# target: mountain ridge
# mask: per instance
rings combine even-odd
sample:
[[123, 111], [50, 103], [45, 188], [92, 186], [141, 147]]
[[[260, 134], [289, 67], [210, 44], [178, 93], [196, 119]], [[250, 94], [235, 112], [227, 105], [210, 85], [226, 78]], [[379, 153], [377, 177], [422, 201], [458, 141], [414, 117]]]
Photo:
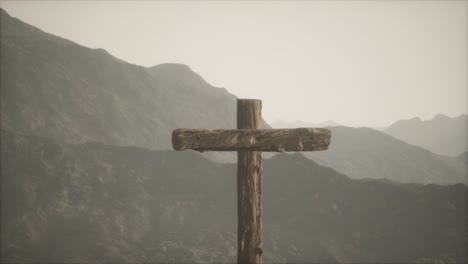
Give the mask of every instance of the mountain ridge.
[[[8, 15], [5, 11], [1, 11], [1, 49], [2, 53], [1, 68], [2, 75], [1, 84], [1, 124], [3, 128], [35, 135], [41, 135], [73, 143], [83, 143], [87, 141], [95, 141], [118, 145], [132, 145], [148, 147], [154, 149], [171, 149], [171, 133], [173, 129], [181, 127], [204, 128], [235, 128], [236, 110], [236, 97], [223, 88], [217, 88], [209, 84], [186, 66], [171, 64], [163, 64], [148, 68], [125, 62], [111, 55], [102, 49], [91, 49], [45, 32]], [[192, 77], [173, 79], [174, 75]], [[173, 75], [168, 75], [168, 65]], [[263, 127], [270, 127], [264, 122]]]
[[342, 126], [344, 126], [332, 120], [329, 120], [318, 123], [306, 122], [298, 120], [293, 121], [277, 120], [271, 124], [272, 127], [277, 128], [289, 128], [310, 127], [325, 127]]
[[438, 114], [429, 120], [423, 120], [418, 117], [405, 120], [401, 120], [397, 121], [382, 131], [388, 134], [410, 144], [425, 148], [437, 154], [455, 157], [468, 150], [468, 141], [467, 137], [468, 133], [468, 114], [462, 114], [455, 117], [450, 117], [443, 114]]
[[405, 183], [423, 183], [427, 184], [431, 183], [442, 184], [467, 183], [467, 167], [456, 162], [454, 158], [446, 157], [435, 154], [423, 148], [411, 145], [382, 132], [368, 128], [331, 127], [332, 140], [328, 150], [323, 152], [312, 152], [302, 154], [323, 166], [330, 167], [353, 178], [384, 178]]
[[[147, 149], [133, 146], [114, 146], [101, 143], [71, 144], [58, 142], [46, 137], [24, 136], [2, 130], [1, 136], [2, 192], [2, 261], [27, 263], [46, 262], [114, 262], [124, 263], [151, 262], [230, 263], [235, 261], [236, 249], [236, 213], [235, 165], [212, 162], [192, 152], [179, 152]], [[467, 187], [461, 184], [446, 186], [395, 183], [385, 180], [354, 180], [329, 168], [324, 167], [296, 153], [279, 155], [264, 162], [264, 261], [271, 263], [349, 263], [375, 262], [396, 263], [419, 262], [423, 260], [463, 263], [466, 259], [466, 203]]]
[[[0, 16], [2, 24], [0, 47], [2, 52], [1, 69], [1, 107], [0, 111], [2, 128], [26, 134], [43, 136], [70, 143], [83, 143], [89, 141], [101, 142], [112, 145], [132, 145], [155, 149], [171, 149], [171, 131], [176, 128], [202, 128], [211, 129], [236, 127], [236, 97], [225, 89], [212, 86], [186, 65], [171, 63], [158, 65], [148, 68], [127, 63], [113, 57], [101, 50], [93, 50], [52, 35], [10, 17], [2, 12]], [[354, 178], [370, 177], [375, 178], [375, 173], [395, 177], [387, 172], [386, 165], [380, 167], [376, 165], [372, 175], [366, 167], [362, 176], [358, 173], [359, 163], [348, 172], [339, 164], [327, 164]], [[236, 153], [209, 153], [200, 154], [217, 161], [235, 161]], [[345, 165], [356, 156], [359, 157], [359, 153], [354, 152], [348, 160], [339, 158]], [[390, 164], [381, 157], [377, 161]], [[263, 128], [269, 128], [268, 124], [263, 121]], [[429, 182], [420, 177], [419, 182]], [[336, 137], [332, 135], [332, 145]], [[265, 152], [264, 157], [270, 156]], [[412, 174], [412, 170], [405, 173]]]

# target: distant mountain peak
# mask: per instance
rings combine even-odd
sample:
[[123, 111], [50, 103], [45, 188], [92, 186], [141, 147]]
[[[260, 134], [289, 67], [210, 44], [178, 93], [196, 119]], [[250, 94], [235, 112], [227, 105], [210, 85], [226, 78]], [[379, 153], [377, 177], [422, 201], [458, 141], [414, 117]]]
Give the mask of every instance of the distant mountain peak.
[[342, 126], [342, 124], [340, 124], [332, 120], [328, 120], [323, 122], [317, 123], [305, 122], [300, 120], [290, 121], [280, 120], [278, 120], [272, 123], [272, 127], [279, 128], [287, 128], [308, 127], [331, 127]]
[[178, 71], [186, 71], [193, 72], [193, 71], [188, 65], [180, 63], [163, 63], [161, 64], [160, 64], [150, 67], [150, 69], [162, 69]]
[[467, 118], [468, 116], [468, 115], [464, 114], [462, 114], [456, 117], [451, 117], [441, 113], [437, 113], [432, 119], [423, 120], [419, 117], [414, 117], [412, 118], [399, 120], [393, 123], [393, 125], [398, 124], [405, 124], [409, 123], [414, 124], [421, 123], [425, 123], [433, 121], [448, 121], [454, 119], [463, 118]]
[[194, 71], [188, 66], [184, 64], [176, 63], [164, 63], [148, 68], [148, 71], [156, 78], [160, 80], [169, 80], [167, 79], [177, 80], [177, 82], [186, 84], [190, 83], [189, 87], [198, 86], [205, 86], [209, 85], [199, 74]]
[[443, 114], [440, 113], [435, 116], [434, 117], [432, 120], [436, 121], [437, 120], [447, 120], [451, 119], [451, 118]]
[[467, 139], [468, 120], [467, 115], [463, 114], [457, 117], [451, 117], [444, 114], [437, 114], [431, 119], [422, 121], [419, 117], [406, 120], [401, 120], [396, 122], [384, 130], [385, 133], [411, 144], [423, 147], [435, 153], [450, 156], [457, 156], [468, 150]]
[[[128, 63], [113, 56], [107, 51], [101, 48], [92, 49], [43, 31], [16, 18], [9, 16], [2, 8], [1, 17], [0, 45], [2, 53], [1, 62], [1, 76], [9, 76], [1, 79], [1, 122], [2, 128], [34, 135], [49, 137], [68, 143], [78, 143], [93, 141], [116, 145], [132, 145], [155, 149], [171, 149], [171, 130], [178, 127], [209, 128], [235, 128], [236, 104], [236, 97], [225, 89], [212, 86], [187, 65], [176, 63], [164, 63], [150, 68]], [[263, 121], [263, 127], [270, 127]]]
[[0, 8], [0, 15], [11, 16], [2, 8]]
[[414, 123], [419, 123], [423, 122], [421, 118], [419, 117], [414, 117], [409, 119], [403, 120], [399, 120], [403, 122]]

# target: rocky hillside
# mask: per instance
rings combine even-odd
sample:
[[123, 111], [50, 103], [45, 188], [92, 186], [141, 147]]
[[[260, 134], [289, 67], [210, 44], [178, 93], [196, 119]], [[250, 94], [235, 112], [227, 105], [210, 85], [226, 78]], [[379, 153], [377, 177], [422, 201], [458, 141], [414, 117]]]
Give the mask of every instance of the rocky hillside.
[[1, 36], [0, 40], [1, 58], [1, 128], [31, 135], [46, 136], [63, 142], [78, 143], [93, 141], [117, 145], [127, 145], [142, 146], [153, 149], [171, 149], [170, 136], [172, 129], [182, 127], [205, 128], [235, 128], [236, 112], [236, 97], [223, 88], [213, 87], [185, 65], [165, 64], [147, 68], [127, 63], [114, 57], [102, 49], [90, 49], [79, 45], [71, 41], [49, 34], [8, 15], [5, 11], [1, 9], [0, 14]]
[[415, 118], [407, 120], [401, 120], [396, 122], [384, 130], [383, 131], [388, 134], [405, 142], [425, 148], [435, 153], [450, 156], [457, 156], [467, 151], [468, 151], [468, 115], [462, 115], [452, 118], [439, 114], [432, 119], [423, 121], [419, 118]]
[[[94, 263], [98, 262], [127, 263], [149, 262], [166, 263], [235, 263], [236, 249], [236, 191], [235, 166], [210, 162], [192, 152], [152, 151], [136, 147], [117, 147], [94, 143], [73, 145], [60, 143], [47, 139], [3, 132], [1, 154], [2, 262], [40, 263]], [[396, 184], [388, 181], [366, 180], [352, 180], [331, 169], [323, 167], [299, 155], [282, 154], [264, 162], [264, 233], [265, 263], [410, 263], [466, 263], [467, 231], [467, 187], [461, 184], [450, 186]]]

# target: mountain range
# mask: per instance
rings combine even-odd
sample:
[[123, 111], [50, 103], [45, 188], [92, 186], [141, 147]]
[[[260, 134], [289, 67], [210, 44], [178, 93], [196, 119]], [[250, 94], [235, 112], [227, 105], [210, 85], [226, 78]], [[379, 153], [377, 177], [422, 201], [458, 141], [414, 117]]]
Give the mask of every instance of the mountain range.
[[[1, 187], [2, 263], [97, 263], [234, 263], [236, 254], [236, 165], [211, 162], [193, 152], [153, 151], [138, 147], [118, 147], [100, 143], [66, 144], [42, 137], [28, 136], [2, 131], [2, 183]], [[402, 184], [379, 180], [353, 180], [329, 168], [321, 166], [299, 154], [281, 154], [264, 161], [263, 197], [265, 263], [465, 263], [467, 238], [467, 187], [461, 184], [449, 186]]]
[[[89, 49], [73, 42], [47, 33], [10, 16], [2, 8], [1, 13], [1, 93], [1, 127], [5, 129], [22, 133], [43, 136], [70, 143], [81, 143], [92, 141], [123, 146], [127, 145], [140, 146], [152, 149], [171, 149], [170, 136], [173, 129], [182, 127], [199, 128], [236, 128], [236, 97], [225, 89], [211, 86], [187, 66], [179, 64], [164, 64], [149, 68], [127, 63], [114, 57], [102, 49]], [[264, 122], [263, 127], [270, 127]]]
[[345, 174], [350, 177], [358, 179], [362, 178], [387, 179], [399, 182], [414, 183], [429, 183], [442, 184], [467, 183], [468, 171], [466, 162], [462, 162], [458, 159], [435, 154], [425, 149], [409, 144], [378, 131], [368, 128], [331, 127], [332, 135], [331, 143], [327, 151], [315, 152], [304, 152], [304, 155], [322, 165], [333, 168], [338, 171]]
[[[233, 263], [236, 255], [236, 165], [212, 161], [221, 159], [217, 153], [207, 159], [197, 152], [170, 152], [170, 133], [173, 128], [235, 128], [236, 98], [225, 89], [211, 86], [187, 66], [180, 64], [163, 64], [148, 68], [127, 63], [100, 49], [90, 49], [42, 31], [15, 18], [0, 9], [1, 93], [1, 262], [28, 263], [142, 263]], [[264, 260], [269, 263], [467, 263], [467, 189], [463, 175], [467, 165], [466, 153], [458, 157], [440, 156], [372, 129], [333, 127], [331, 149], [315, 156], [282, 153], [264, 161]]]
[[[10, 16], [2, 9], [1, 68], [1, 125], [2, 129], [30, 135], [44, 136], [68, 143], [101, 142], [107, 144], [126, 146], [136, 146], [161, 150], [171, 149], [171, 131], [176, 128], [234, 128], [236, 115], [236, 97], [223, 88], [217, 88], [210, 85], [187, 66], [180, 64], [163, 64], [148, 68], [127, 63], [118, 59], [101, 49], [90, 49], [42, 31]], [[333, 136], [331, 152], [306, 154], [321, 164], [331, 167], [353, 178], [385, 178], [405, 182], [430, 183], [444, 183], [466, 182], [466, 166], [448, 160], [452, 166], [442, 166], [433, 171], [433, 160], [438, 160], [437, 156], [425, 157], [426, 153], [416, 148], [411, 148], [381, 134], [372, 133], [367, 135], [365, 130], [337, 129]], [[219, 153], [209, 152], [202, 155], [218, 162], [236, 162], [235, 153]], [[371, 152], [360, 154], [364, 146], [375, 147], [369, 163], [358, 159]], [[387, 149], [376, 146], [391, 146], [395, 151], [389, 155]], [[352, 133], [361, 138], [361, 143], [350, 139]], [[399, 165], [411, 162], [403, 155], [410, 155], [413, 162], [407, 166]], [[399, 168], [397, 172], [392, 171], [392, 167]], [[268, 128], [269, 124], [263, 123], [263, 127]], [[374, 136], [371, 142], [367, 136]], [[272, 155], [265, 153], [265, 158]], [[350, 131], [344, 134], [340, 131]]]
[[312, 127], [327, 127], [342, 126], [342, 125], [334, 121], [330, 120], [318, 123], [305, 122], [298, 120], [291, 122], [286, 121], [282, 120], [278, 120], [274, 122], [270, 125], [274, 128], [291, 128]]
[[401, 120], [396, 122], [384, 130], [384, 132], [394, 137], [402, 140], [410, 144], [425, 148], [437, 154], [452, 156], [458, 156], [468, 151], [468, 115], [464, 114], [454, 118], [453, 118], [440, 114], [429, 120], [422, 120], [419, 118], [414, 118], [407, 120]]
[[[468, 183], [468, 171], [466, 159], [466, 152], [468, 148], [465, 143], [468, 134], [467, 127], [467, 115], [462, 115], [456, 118], [450, 118], [439, 114], [433, 120], [423, 122], [419, 118], [399, 121], [389, 127], [379, 130], [364, 127], [356, 128], [342, 126], [334, 121], [329, 121], [317, 124], [298, 121], [293, 122], [279, 121], [275, 122], [271, 125], [276, 128], [297, 127], [327, 127], [332, 130], [333, 139], [328, 151], [322, 152], [304, 152], [305, 156], [324, 166], [330, 167], [352, 178], [360, 179], [364, 178], [387, 179], [399, 182], [414, 183], [434, 183], [439, 184]], [[444, 151], [437, 151], [437, 146], [447, 150], [452, 149], [451, 154], [464, 153], [454, 157], [446, 156]]]

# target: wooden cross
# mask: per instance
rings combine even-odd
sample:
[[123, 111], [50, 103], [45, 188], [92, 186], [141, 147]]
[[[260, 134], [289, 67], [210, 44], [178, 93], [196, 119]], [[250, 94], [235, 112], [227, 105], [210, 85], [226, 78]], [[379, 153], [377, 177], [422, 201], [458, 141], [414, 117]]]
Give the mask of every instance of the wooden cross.
[[181, 150], [190, 149], [198, 151], [238, 151], [237, 191], [238, 205], [238, 248], [237, 259], [238, 263], [262, 263], [263, 248], [262, 243], [262, 198], [261, 177], [262, 173], [261, 156], [261, 151], [272, 151], [276, 152], [291, 151], [309, 151], [326, 150], [330, 144], [331, 136], [330, 130], [321, 128], [273, 129], [261, 129], [261, 101], [250, 99], [237, 99], [237, 129], [222, 129], [216, 130], [194, 129], [175, 129], [172, 134], [172, 142], [174, 150]]

